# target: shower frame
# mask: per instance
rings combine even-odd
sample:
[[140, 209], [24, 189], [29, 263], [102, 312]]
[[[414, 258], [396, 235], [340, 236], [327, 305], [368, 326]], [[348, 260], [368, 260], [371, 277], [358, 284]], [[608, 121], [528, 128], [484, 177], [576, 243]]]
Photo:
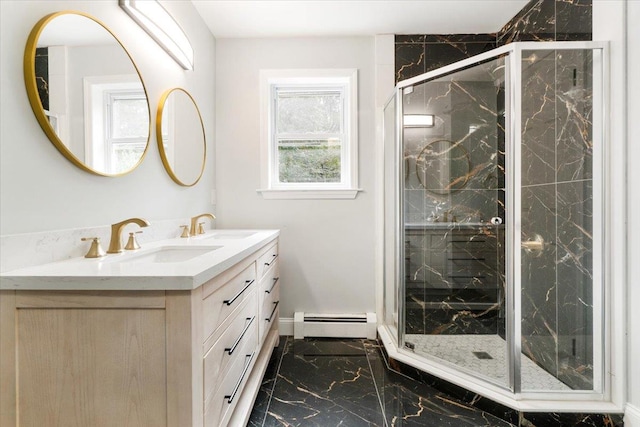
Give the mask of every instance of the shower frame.
[[[387, 227], [392, 226], [394, 230], [393, 254], [389, 254], [388, 242], [384, 241], [383, 323], [379, 328], [379, 335], [390, 357], [485, 396], [514, 409], [536, 411], [619, 411], [619, 407], [613, 403], [612, 390], [621, 388], [618, 383], [614, 388], [611, 372], [612, 361], [611, 348], [620, 348], [620, 343], [613, 341], [611, 329], [611, 297], [609, 264], [610, 242], [605, 229], [610, 220], [609, 198], [605, 192], [609, 185], [607, 116], [609, 109], [608, 42], [515, 42], [398, 83], [384, 108], [393, 102], [395, 106], [395, 164], [393, 173], [394, 203], [396, 209], [392, 221], [384, 215], [383, 235], [387, 235]], [[405, 176], [404, 154], [403, 131], [401, 126], [403, 115], [402, 93], [404, 89], [500, 57], [505, 57], [505, 81], [505, 157], [506, 161], [505, 194], [507, 226], [505, 240], [507, 346], [509, 367], [507, 388], [467, 372], [461, 371], [453, 365], [417, 355], [404, 347], [405, 323], [404, 243], [404, 193], [400, 178]], [[521, 319], [521, 210], [521, 170], [520, 166], [522, 137], [522, 53], [533, 50], [593, 50], [593, 81], [600, 83], [593, 85], [593, 230], [594, 237], [593, 254], [593, 358], [593, 390], [549, 391], [522, 391], [520, 382], [521, 356], [521, 323], [515, 319]], [[386, 306], [395, 291], [395, 308]], [[391, 275], [395, 279], [393, 284], [386, 283]], [[390, 202], [386, 193], [383, 198], [386, 204]]]

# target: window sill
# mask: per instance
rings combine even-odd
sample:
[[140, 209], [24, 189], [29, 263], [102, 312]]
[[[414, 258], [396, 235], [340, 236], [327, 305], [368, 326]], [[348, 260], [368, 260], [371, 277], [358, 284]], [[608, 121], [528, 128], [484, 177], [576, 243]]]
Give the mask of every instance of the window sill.
[[262, 194], [263, 198], [275, 200], [279, 199], [283, 200], [290, 199], [355, 199], [358, 193], [364, 190], [360, 189], [310, 189], [306, 190], [296, 189], [258, 189], [257, 192]]

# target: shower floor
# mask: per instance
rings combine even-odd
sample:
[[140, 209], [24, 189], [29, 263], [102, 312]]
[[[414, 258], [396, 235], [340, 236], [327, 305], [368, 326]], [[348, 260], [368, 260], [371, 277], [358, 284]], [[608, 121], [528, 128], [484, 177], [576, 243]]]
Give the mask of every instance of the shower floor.
[[[436, 357], [490, 378], [492, 378], [502, 384], [507, 385], [508, 367], [506, 355], [507, 350], [506, 341], [498, 335], [429, 335], [407, 334], [405, 340], [415, 346], [414, 350], [416, 354]], [[522, 389], [527, 390], [571, 390], [568, 386], [540, 367], [523, 354], [521, 358], [522, 372]]]

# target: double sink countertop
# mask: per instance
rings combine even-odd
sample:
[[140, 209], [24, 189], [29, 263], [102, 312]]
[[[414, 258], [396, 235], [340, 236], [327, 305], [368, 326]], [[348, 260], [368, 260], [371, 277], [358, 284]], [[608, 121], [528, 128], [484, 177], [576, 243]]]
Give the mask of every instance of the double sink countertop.
[[195, 237], [171, 239], [146, 243], [143, 248], [133, 251], [125, 251], [119, 254], [110, 254], [101, 258], [77, 258], [13, 270], [0, 274], [0, 289], [7, 290], [189, 290], [197, 288], [278, 237], [280, 230], [223, 230], [217, 229]]

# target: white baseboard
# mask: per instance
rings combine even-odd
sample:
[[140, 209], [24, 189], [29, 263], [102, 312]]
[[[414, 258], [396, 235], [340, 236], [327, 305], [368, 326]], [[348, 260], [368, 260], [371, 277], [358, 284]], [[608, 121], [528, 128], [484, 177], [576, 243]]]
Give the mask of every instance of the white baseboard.
[[640, 427], [640, 407], [635, 406], [628, 403], [625, 408], [624, 423], [624, 427]]
[[293, 336], [294, 334], [294, 319], [292, 318], [282, 318], [282, 316], [279, 320], [279, 328], [280, 336]]

